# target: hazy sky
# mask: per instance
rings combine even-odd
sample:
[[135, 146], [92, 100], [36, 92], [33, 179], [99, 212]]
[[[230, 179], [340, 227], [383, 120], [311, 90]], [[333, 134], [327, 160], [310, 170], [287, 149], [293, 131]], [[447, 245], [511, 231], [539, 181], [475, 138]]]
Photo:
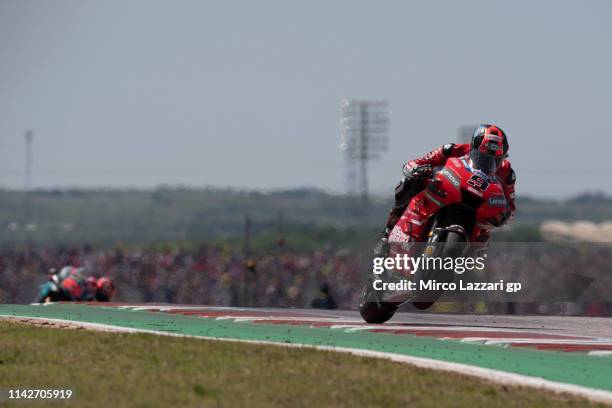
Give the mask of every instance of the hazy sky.
[[370, 182], [374, 191], [390, 191], [398, 179], [403, 162], [444, 143], [454, 141], [458, 125], [495, 121], [509, 133], [511, 160], [518, 174], [518, 194], [565, 197], [577, 192], [598, 189], [612, 194], [612, 1], [312, 1], [68, 1], [0, 0], [0, 186], [21, 188], [24, 183], [24, 130], [35, 129], [34, 187], [68, 186], [125, 186], [152, 187], [162, 183], [263, 188], [317, 187], [341, 193], [345, 185], [344, 159], [338, 148], [340, 103], [343, 98], [387, 98], [392, 109], [391, 149], [371, 165]]

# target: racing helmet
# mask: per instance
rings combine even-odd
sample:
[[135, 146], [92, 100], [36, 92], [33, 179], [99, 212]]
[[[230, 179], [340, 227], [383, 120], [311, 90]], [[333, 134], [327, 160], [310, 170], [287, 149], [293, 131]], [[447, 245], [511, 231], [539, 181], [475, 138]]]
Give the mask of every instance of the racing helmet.
[[114, 284], [110, 278], [106, 277], [99, 277], [96, 283], [96, 293], [95, 297], [97, 301], [108, 302], [115, 293], [116, 292], [116, 288]]
[[59, 271], [58, 275], [61, 280], [71, 277], [77, 279], [77, 280], [83, 278], [84, 278], [85, 273], [85, 269], [86, 268], [69, 265], [64, 267]]
[[494, 174], [501, 165], [508, 152], [509, 148], [506, 134], [502, 129], [494, 125], [488, 124], [484, 124], [478, 126], [475, 130], [471, 139], [470, 148], [470, 159], [472, 168], [477, 169], [488, 175]]

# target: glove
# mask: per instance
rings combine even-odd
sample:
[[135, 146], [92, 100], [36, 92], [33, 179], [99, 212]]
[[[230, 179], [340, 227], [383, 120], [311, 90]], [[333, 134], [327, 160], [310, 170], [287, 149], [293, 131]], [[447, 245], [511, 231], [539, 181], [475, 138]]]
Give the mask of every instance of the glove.
[[403, 173], [407, 180], [422, 180], [433, 177], [433, 170], [431, 165], [426, 164], [424, 165], [416, 165], [412, 167], [404, 167]]

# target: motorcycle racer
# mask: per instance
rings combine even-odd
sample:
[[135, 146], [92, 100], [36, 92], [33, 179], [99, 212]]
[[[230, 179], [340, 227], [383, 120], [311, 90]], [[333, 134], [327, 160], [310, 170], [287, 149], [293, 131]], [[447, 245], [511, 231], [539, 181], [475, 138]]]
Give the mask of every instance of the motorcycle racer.
[[[405, 164], [403, 168], [403, 178], [396, 187], [394, 193], [395, 203], [389, 214], [386, 226], [375, 249], [375, 255], [380, 256], [386, 256], [389, 247], [388, 238], [390, 233], [403, 214], [412, 198], [425, 188], [426, 179], [433, 177], [434, 167], [443, 166], [450, 157], [465, 157], [469, 162], [471, 167], [482, 172], [488, 177], [495, 177], [501, 184], [509, 207], [500, 223], [502, 225], [513, 217], [515, 211], [514, 196], [516, 176], [507, 158], [509, 147], [507, 137], [504, 131], [496, 125], [488, 124], [481, 124], [474, 131], [469, 144], [459, 144], [449, 143]], [[487, 242], [489, 238], [488, 231], [484, 230], [477, 240], [483, 243]]]
[[114, 284], [110, 278], [106, 277], [101, 277], [96, 280], [96, 284], [95, 299], [102, 302], [108, 302], [113, 297], [116, 292], [116, 288]]
[[49, 273], [49, 280], [40, 286], [35, 302], [40, 303], [51, 301], [109, 301], [114, 294], [116, 290], [112, 281], [106, 277], [96, 278], [93, 276], [86, 276], [84, 268], [70, 266], [66, 266], [56, 273], [53, 268]]

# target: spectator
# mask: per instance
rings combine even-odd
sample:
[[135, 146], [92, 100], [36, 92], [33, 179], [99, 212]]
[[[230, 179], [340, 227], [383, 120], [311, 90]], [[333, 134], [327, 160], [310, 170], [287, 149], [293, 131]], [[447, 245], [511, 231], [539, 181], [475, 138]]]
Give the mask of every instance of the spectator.
[[323, 283], [321, 286], [318, 297], [314, 299], [311, 303], [311, 308], [326, 309], [337, 309], [337, 304], [335, 300], [331, 294], [329, 286], [327, 283]]

